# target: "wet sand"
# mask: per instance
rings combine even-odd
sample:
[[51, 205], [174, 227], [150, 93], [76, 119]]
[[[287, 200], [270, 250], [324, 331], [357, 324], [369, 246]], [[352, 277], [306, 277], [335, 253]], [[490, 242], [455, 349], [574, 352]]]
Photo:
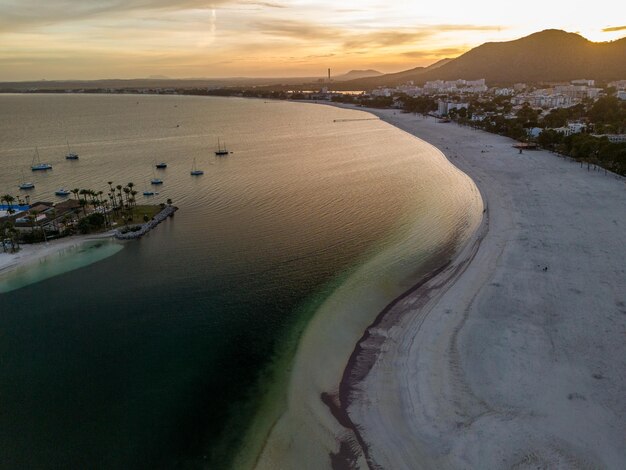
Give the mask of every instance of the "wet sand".
[[[328, 372], [323, 387], [305, 390], [312, 382], [306, 379], [307, 371], [294, 373], [289, 395], [300, 399], [289, 406], [296, 409], [276, 423], [255, 468], [383, 468], [388, 469], [501, 468], [626, 468], [626, 398], [626, 242], [626, 184], [624, 178], [581, 168], [579, 164], [543, 151], [518, 153], [508, 138], [390, 110], [368, 110], [382, 119], [438, 147], [452, 163], [472, 178], [479, 188], [486, 208], [481, 224], [448, 264], [436, 268], [419, 285], [393, 302], [363, 331], [349, 353], [335, 343], [352, 338], [360, 324], [335, 324], [318, 347], [320, 363], [329, 360], [327, 350], [332, 352], [336, 364], [342, 364], [342, 374]], [[315, 352], [306, 348], [300, 350], [293, 368], [304, 367]], [[327, 383], [333, 373], [337, 380], [332, 386]]]
[[98, 235], [76, 235], [41, 243], [20, 245], [20, 249], [15, 253], [8, 253], [0, 252], [0, 275], [5, 275], [20, 267], [35, 263], [49, 256], [54, 255], [72, 247], [80, 245], [83, 243], [99, 239], [110, 238], [114, 235], [112, 231]]
[[[474, 179], [481, 191], [487, 209], [482, 226], [464, 252], [451, 265], [393, 308], [396, 320], [373, 328], [378, 340], [358, 345], [376, 357], [364, 378], [358, 371], [358, 357], [346, 370], [342, 386], [351, 390], [345, 409], [367, 450], [351, 448], [351, 455], [367, 455], [368, 467], [393, 469], [444, 468], [626, 468], [626, 340], [626, 185], [624, 179], [603, 171], [588, 171], [579, 164], [543, 151], [518, 153], [508, 138], [383, 109], [375, 115], [439, 147], [453, 163]], [[349, 455], [336, 467], [345, 468]], [[349, 434], [343, 442], [354, 444]]]

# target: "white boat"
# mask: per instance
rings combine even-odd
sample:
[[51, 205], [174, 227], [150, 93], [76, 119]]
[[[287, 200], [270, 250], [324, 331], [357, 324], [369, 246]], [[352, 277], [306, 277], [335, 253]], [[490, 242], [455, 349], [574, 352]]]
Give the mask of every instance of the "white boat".
[[47, 170], [52, 169], [52, 165], [51, 165], [47, 163], [41, 163], [38, 151], [36, 147], [36, 152], [33, 158], [31, 169], [33, 171]]
[[34, 183], [30, 182], [27, 182], [24, 177], [23, 170], [22, 173], [22, 183], [20, 183], [19, 188], [20, 189], [25, 190], [32, 189], [35, 187]]
[[218, 139], [218, 147], [214, 154], [217, 156], [222, 156], [230, 154], [226, 147], [224, 143], [224, 147], [221, 146], [219, 138]]
[[67, 139], [66, 141], [68, 149], [68, 152], [65, 157], [68, 160], [76, 160], [79, 158], [78, 154], [75, 153], [70, 150], [69, 142]]
[[55, 191], [55, 195], [60, 196], [64, 196], [62, 197], [69, 196], [71, 193], [72, 192], [64, 188], [61, 188]]
[[196, 159], [194, 158], [191, 172], [189, 173], [194, 176], [202, 175], [204, 174], [203, 170], [197, 169], [196, 166]]

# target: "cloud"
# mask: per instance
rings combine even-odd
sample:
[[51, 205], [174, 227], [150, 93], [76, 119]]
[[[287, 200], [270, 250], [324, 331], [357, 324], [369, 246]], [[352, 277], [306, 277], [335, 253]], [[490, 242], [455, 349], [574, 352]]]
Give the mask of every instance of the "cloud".
[[317, 23], [291, 20], [277, 20], [270, 19], [257, 21], [250, 23], [252, 27], [262, 34], [308, 41], [324, 39], [339, 39], [344, 33], [341, 29], [325, 26]]
[[130, 12], [141, 11], [147, 12], [154, 11], [175, 11], [197, 9], [212, 9], [218, 6], [233, 2], [231, 0], [104, 0], [0, 0], [0, 32], [17, 31], [28, 28], [78, 21], [99, 17], [120, 17]]
[[603, 28], [602, 31], [603, 32], [615, 32], [619, 31], [626, 30], [626, 25], [622, 26], [619, 26]]
[[253, 22], [248, 25], [265, 35], [287, 38], [308, 42], [335, 41], [345, 49], [360, 49], [394, 47], [418, 43], [441, 33], [465, 31], [489, 31], [500, 30], [501, 26], [479, 25], [447, 25], [420, 26], [413, 28], [389, 28], [372, 30], [364, 33], [354, 31], [346, 27], [330, 26], [318, 23], [305, 21], [277, 19], [267, 19]]
[[467, 51], [467, 49], [461, 48], [443, 48], [441, 49], [427, 50], [411, 51], [402, 53], [403, 56], [415, 59], [429, 58], [436, 57], [455, 57], [460, 55]]
[[344, 47], [350, 49], [365, 48], [382, 47], [397, 46], [415, 43], [428, 37], [432, 36], [432, 33], [427, 31], [418, 31], [412, 32], [408, 31], [386, 30], [382, 30], [369, 33], [355, 35], [344, 42]]
[[283, 4], [272, 2], [260, 1], [256, 1], [253, 0], [249, 1], [245, 1], [239, 2], [240, 4], [258, 6], [270, 8], [277, 8], [282, 9], [287, 8], [287, 6]]

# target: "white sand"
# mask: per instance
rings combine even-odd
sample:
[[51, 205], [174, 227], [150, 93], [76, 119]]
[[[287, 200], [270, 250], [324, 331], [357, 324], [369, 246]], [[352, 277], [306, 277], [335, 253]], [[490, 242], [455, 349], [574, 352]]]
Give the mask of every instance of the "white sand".
[[[450, 267], [394, 307], [391, 313], [400, 315], [395, 325], [386, 324], [370, 330], [370, 340], [360, 346], [379, 353], [375, 364], [364, 380], [353, 383], [348, 415], [359, 436], [322, 412], [318, 389], [304, 390], [306, 371], [295, 371], [316, 353], [301, 347], [296, 358], [289, 396], [308, 399], [290, 404], [291, 412], [276, 423], [256, 468], [314, 469], [331, 467], [330, 453], [338, 453], [343, 442], [343, 464], [335, 459], [335, 468], [350, 468], [346, 461], [359, 468], [411, 469], [528, 468], [626, 468], [626, 185], [624, 179], [580, 168], [578, 164], [541, 151], [519, 155], [508, 138], [386, 110], [371, 112], [438, 147], [479, 185], [487, 209], [483, 222]], [[346, 351], [329, 343], [353, 338], [360, 325], [336, 325], [327, 332], [328, 342], [319, 349], [320, 361], [332, 351], [337, 364], [347, 364]], [[323, 385], [322, 390], [335, 393], [341, 380], [334, 371], [336, 386]]]
[[359, 387], [358, 398], [349, 409], [350, 417], [361, 429], [373, 462], [385, 469], [448, 468], [626, 468], [626, 185], [623, 178], [583, 169], [580, 165], [544, 151], [517, 153], [507, 138], [385, 110], [376, 114], [439, 147], [478, 184], [488, 209], [482, 241], [470, 264], [453, 281], [431, 293], [431, 302], [417, 310], [407, 302], [397, 307], [408, 310], [401, 323], [383, 334], [387, 337], [375, 366]]
[[73, 236], [36, 244], [22, 244], [19, 251], [15, 253], [5, 253], [0, 250], [0, 275], [4, 275], [20, 267], [37, 262], [47, 257], [63, 251], [68, 248], [80, 245], [85, 242], [92, 240], [111, 237], [114, 232], [108, 232], [97, 235], [77, 235]]

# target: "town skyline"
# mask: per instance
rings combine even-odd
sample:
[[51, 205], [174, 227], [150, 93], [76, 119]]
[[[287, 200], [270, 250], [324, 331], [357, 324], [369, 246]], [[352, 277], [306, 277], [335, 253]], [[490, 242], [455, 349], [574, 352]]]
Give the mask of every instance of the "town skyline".
[[431, 64], [444, 58], [454, 58], [483, 43], [507, 41], [544, 29], [555, 28], [577, 33], [594, 42], [612, 41], [625, 36], [626, 26], [611, 21], [611, 3], [603, 0], [583, 15], [559, 1], [546, 4], [531, 0], [520, 10], [502, 11], [492, 0], [478, 0], [469, 4], [455, 0], [447, 3], [445, 8], [417, 6], [372, 0], [343, 2], [339, 6], [327, 0], [290, 2], [173, 0], [134, 0], [120, 4], [114, 1], [85, 1], [78, 6], [67, 0], [27, 0], [18, 2], [0, 0], [0, 81], [164, 77], [170, 78], [277, 77], [322, 76], [328, 66], [338, 74], [354, 69], [373, 69], [388, 73]]

